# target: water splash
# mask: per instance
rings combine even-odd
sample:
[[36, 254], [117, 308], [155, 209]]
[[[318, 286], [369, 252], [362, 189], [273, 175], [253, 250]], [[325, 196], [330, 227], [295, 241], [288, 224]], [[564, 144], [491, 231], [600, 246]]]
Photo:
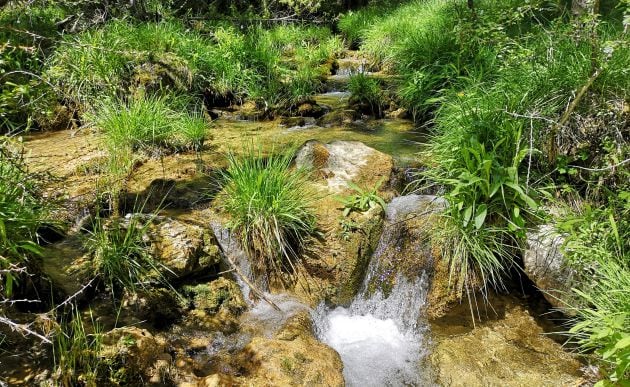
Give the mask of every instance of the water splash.
[[[411, 279], [400, 273], [390, 273], [385, 261], [401, 259], [401, 255], [411, 252], [396, 248], [403, 235], [401, 221], [417, 211], [419, 205], [426, 204], [428, 197], [412, 195], [406, 197], [396, 198], [388, 207], [386, 214], [386, 226], [370, 262], [365, 279], [359, 293], [348, 307], [340, 307], [330, 310], [322, 304], [313, 312], [319, 338], [338, 352], [344, 364], [344, 376], [348, 386], [432, 385], [430, 373], [421, 364], [427, 353], [428, 343], [427, 334], [428, 326], [424, 318], [428, 288], [428, 276], [423, 272]], [[370, 285], [394, 274], [393, 286], [387, 294], [380, 288], [370, 292]]]

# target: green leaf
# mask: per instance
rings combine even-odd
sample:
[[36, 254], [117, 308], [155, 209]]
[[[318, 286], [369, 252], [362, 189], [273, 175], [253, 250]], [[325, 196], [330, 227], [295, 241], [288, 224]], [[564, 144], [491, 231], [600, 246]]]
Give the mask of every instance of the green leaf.
[[615, 344], [615, 349], [622, 349], [626, 348], [630, 346], [630, 336], [626, 336], [620, 340]]
[[471, 205], [464, 210], [463, 217], [463, 226], [466, 227], [470, 221], [472, 215], [472, 211], [473, 207]]
[[485, 204], [481, 204], [477, 209], [476, 215], [474, 221], [475, 225], [475, 229], [480, 229], [483, 225], [485, 221], [487, 214], [487, 205]]

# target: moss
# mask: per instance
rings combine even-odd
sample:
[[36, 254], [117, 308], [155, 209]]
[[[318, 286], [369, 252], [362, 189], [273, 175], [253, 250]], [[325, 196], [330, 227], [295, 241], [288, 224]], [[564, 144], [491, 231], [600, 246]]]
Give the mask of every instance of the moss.
[[189, 294], [192, 298], [195, 308], [200, 309], [212, 314], [218, 313], [222, 309], [236, 315], [240, 314], [245, 310], [247, 306], [238, 286], [234, 281], [224, 278], [220, 278], [207, 284], [201, 284], [193, 286], [185, 286], [184, 291]]

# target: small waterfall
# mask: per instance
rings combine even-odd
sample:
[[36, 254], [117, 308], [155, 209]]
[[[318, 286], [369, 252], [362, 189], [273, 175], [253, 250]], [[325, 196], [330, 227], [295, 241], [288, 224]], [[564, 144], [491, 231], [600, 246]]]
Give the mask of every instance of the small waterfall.
[[[394, 199], [387, 209], [385, 228], [370, 262], [362, 287], [349, 307], [339, 307], [331, 310], [320, 304], [314, 314], [319, 336], [321, 340], [335, 349], [340, 355], [344, 364], [344, 376], [349, 386], [368, 386], [431, 385], [431, 378], [427, 370], [422, 370], [422, 361], [428, 345], [426, 334], [428, 327], [424, 319], [424, 315], [428, 286], [428, 276], [422, 271], [413, 278], [408, 278], [400, 273], [390, 273], [385, 261], [398, 259], [405, 254], [414, 254], [399, 247], [399, 243], [404, 236], [402, 223], [410, 214], [415, 213], [420, 205], [427, 202], [427, 196], [411, 195]], [[385, 277], [391, 278], [393, 274], [393, 285], [388, 292], [378, 286], [370, 292], [374, 285], [382, 283]]]
[[282, 310], [280, 312], [263, 300], [254, 301], [251, 288], [238, 274], [234, 276], [249, 307], [249, 311], [244, 314], [242, 321], [243, 325], [248, 325], [256, 331], [267, 337], [272, 337], [278, 329], [282, 327], [288, 319], [296, 313], [304, 310], [309, 311], [309, 308], [295, 298], [287, 294], [272, 294], [268, 292], [262, 281], [256, 282], [253, 278], [251, 265], [248, 256], [242, 249], [239, 242], [233, 238], [230, 232], [226, 229], [217, 221], [212, 221], [211, 226], [216, 238], [225, 253], [233, 263], [237, 265], [240, 273], [248, 278], [259, 289], [265, 292], [265, 298], [272, 302]]

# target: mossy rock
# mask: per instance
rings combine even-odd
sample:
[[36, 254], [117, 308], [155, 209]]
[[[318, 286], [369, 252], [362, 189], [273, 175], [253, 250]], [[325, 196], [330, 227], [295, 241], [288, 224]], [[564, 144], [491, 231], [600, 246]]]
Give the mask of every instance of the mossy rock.
[[191, 296], [195, 309], [201, 309], [212, 314], [218, 313], [222, 309], [226, 310], [235, 315], [238, 315], [247, 309], [247, 305], [239, 287], [234, 281], [223, 277], [208, 283], [184, 287], [184, 291]]

